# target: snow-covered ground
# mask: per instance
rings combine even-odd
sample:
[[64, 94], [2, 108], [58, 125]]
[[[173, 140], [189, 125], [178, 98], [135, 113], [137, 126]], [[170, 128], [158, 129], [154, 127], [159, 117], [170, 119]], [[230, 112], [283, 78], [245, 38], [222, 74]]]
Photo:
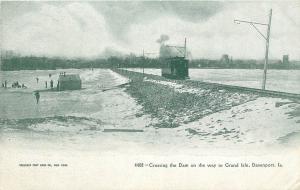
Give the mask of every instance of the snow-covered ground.
[[[192, 129], [191, 134], [192, 138], [199, 138], [208, 142], [217, 142], [223, 145], [233, 143], [237, 143], [242, 142], [246, 144], [250, 144], [254, 143], [259, 144], [263, 143], [271, 145], [278, 143], [284, 143], [288, 141], [297, 140], [296, 138], [292, 140], [292, 133], [299, 137], [300, 137], [300, 128], [299, 124], [300, 120], [299, 116], [294, 117], [288, 114], [296, 108], [294, 107], [300, 107], [299, 104], [290, 102], [286, 100], [275, 98], [258, 98], [258, 99], [232, 108], [228, 110], [226, 110], [209, 115], [197, 121], [182, 126], [182, 128], [188, 131]], [[276, 103], [287, 103], [279, 107], [276, 107]], [[203, 136], [204, 133], [208, 136]], [[233, 142], [232, 139], [236, 139]], [[300, 143], [299, 139], [297, 143]]]
[[[242, 143], [243, 144], [269, 144], [284, 143], [294, 141], [291, 143], [300, 142], [296, 137], [300, 137], [300, 115], [296, 115], [291, 114], [292, 111], [300, 108], [300, 104], [286, 99], [261, 97], [255, 100], [245, 103], [241, 105], [235, 106], [230, 109], [211, 114], [202, 118], [197, 121], [185, 124], [175, 129], [176, 130], [176, 136], [179, 133], [183, 133], [190, 139], [193, 144], [201, 144], [203, 143], [196, 142], [192, 142], [193, 140], [199, 141], [198, 140], [216, 145], [229, 146], [229, 145]], [[201, 95], [207, 90], [192, 88], [173, 82], [155, 80], [144, 78], [144, 81], [164, 85], [169, 88], [173, 88], [175, 92]], [[165, 136], [174, 129], [161, 129], [161, 131], [166, 131]]]
[[192, 88], [185, 87], [184, 85], [175, 83], [176, 82], [162, 81], [149, 79], [145, 78], [144, 81], [146, 82], [150, 82], [158, 84], [161, 84], [166, 86], [170, 88], [173, 88], [175, 92], [183, 93], [187, 93], [201, 95], [206, 92], [208, 91], [208, 90]]

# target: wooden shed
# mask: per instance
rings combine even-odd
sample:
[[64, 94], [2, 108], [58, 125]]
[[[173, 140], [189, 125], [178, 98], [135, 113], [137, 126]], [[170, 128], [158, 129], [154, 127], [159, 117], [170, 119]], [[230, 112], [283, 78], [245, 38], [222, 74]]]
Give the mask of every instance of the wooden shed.
[[59, 75], [58, 83], [57, 85], [57, 89], [58, 91], [69, 90], [76, 90], [81, 89], [82, 83], [79, 75], [77, 74], [64, 74], [66, 73]]

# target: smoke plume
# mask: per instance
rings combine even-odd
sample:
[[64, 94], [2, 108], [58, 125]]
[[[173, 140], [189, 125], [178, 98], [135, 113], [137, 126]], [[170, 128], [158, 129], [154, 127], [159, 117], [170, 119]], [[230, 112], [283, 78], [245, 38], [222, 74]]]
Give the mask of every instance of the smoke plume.
[[161, 44], [165, 44], [163, 43], [169, 40], [169, 36], [164, 34], [162, 34], [158, 40], [156, 42]]

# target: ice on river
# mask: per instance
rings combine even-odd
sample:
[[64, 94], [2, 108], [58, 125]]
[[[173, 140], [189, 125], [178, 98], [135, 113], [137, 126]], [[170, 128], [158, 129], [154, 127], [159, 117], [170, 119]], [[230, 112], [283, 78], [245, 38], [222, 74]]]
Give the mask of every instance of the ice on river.
[[[1, 72], [1, 78], [9, 82], [17, 80], [26, 83], [28, 89], [1, 89], [0, 100], [0, 124], [2, 133], [14, 131], [22, 131], [24, 134], [30, 132], [46, 132], [51, 135], [60, 135], [60, 133], [74, 135], [94, 134], [99, 133], [105, 128], [143, 128], [149, 121], [149, 117], [145, 115], [144, 116], [136, 117], [141, 111], [141, 106], [123, 90], [114, 87], [127, 82], [127, 79], [109, 70], [81, 70], [72, 69], [63, 71], [69, 73], [79, 73], [82, 80], [83, 90], [56, 92], [41, 92], [40, 103], [37, 105], [32, 91], [38, 89], [46, 89], [43, 82], [50, 78], [47, 74], [52, 73], [52, 79], [55, 80], [61, 71], [25, 71]], [[35, 80], [36, 75], [39, 79], [39, 85]], [[111, 89], [103, 92], [102, 88]]]

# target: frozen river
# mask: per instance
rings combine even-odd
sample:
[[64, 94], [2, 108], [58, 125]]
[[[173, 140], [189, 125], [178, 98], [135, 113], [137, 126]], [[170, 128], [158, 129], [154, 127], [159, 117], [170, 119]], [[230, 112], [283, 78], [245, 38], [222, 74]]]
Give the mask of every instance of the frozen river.
[[[242, 69], [189, 69], [189, 75], [191, 80], [196, 80], [208, 82], [218, 83], [232, 85], [248, 87], [261, 89], [263, 72], [262, 70], [258, 70], [250, 69], [252, 70]], [[269, 70], [267, 76], [266, 90], [272, 90], [285, 92], [296, 93], [300, 94], [300, 70]], [[157, 75], [161, 75], [160, 69], [145, 69], [145, 73]], [[138, 68], [132, 69], [127, 69], [138, 72], [142, 72], [142, 69]]]
[[[1, 136], [4, 136], [12, 142], [20, 143], [21, 146], [26, 146], [26, 142], [31, 143], [36, 140], [42, 139], [43, 144], [54, 144], [58, 137], [61, 142], [58, 146], [69, 146], [73, 147], [78, 143], [86, 144], [86, 147], [91, 147], [96, 144], [107, 148], [108, 144], [110, 148], [114, 146], [113, 144], [125, 139], [133, 141], [141, 139], [140, 135], [120, 135], [116, 137], [115, 134], [107, 133], [102, 132], [104, 128], [125, 128], [142, 129], [149, 121], [148, 116], [136, 117], [141, 108], [123, 89], [114, 89], [103, 92], [102, 89], [108, 89], [124, 83], [128, 80], [109, 70], [85, 70], [69, 69], [63, 71], [67, 73], [76, 73], [80, 74], [82, 81], [82, 90], [57, 92], [40, 92], [41, 96], [39, 104], [37, 106], [33, 92], [35, 90], [45, 90], [45, 81], [49, 82], [52, 79], [56, 85], [59, 73], [63, 70], [49, 71], [16, 71], [0, 72], [0, 77], [1, 81], [7, 80], [9, 87], [14, 80], [26, 85], [27, 89], [0, 88], [0, 129]], [[39, 82], [35, 82], [38, 76]], [[51, 79], [48, 74], [52, 74]]]

